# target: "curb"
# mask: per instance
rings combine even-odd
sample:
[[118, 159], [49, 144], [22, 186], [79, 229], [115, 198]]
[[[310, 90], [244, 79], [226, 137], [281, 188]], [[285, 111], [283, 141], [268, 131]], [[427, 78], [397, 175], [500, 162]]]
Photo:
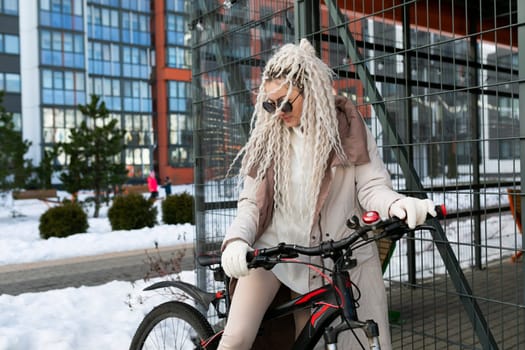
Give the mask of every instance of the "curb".
[[67, 265], [81, 263], [88, 263], [90, 262], [116, 258], [128, 257], [136, 255], [141, 255], [147, 252], [152, 252], [165, 253], [173, 250], [186, 249], [193, 249], [193, 243], [184, 243], [178, 245], [168, 246], [160, 248], [144, 248], [125, 251], [106, 253], [68, 258], [49, 260], [34, 262], [14, 264], [9, 264], [0, 266], [0, 273], [7, 273], [17, 271], [23, 271], [42, 268]]

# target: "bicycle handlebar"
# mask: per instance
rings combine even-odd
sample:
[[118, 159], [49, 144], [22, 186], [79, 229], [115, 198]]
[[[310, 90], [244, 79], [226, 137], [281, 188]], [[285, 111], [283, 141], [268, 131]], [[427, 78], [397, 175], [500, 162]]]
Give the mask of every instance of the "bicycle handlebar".
[[[363, 214], [363, 221], [365, 225], [357, 227], [349, 236], [338, 241], [331, 240], [323, 242], [317, 246], [312, 247], [308, 247], [292, 244], [281, 243], [274, 247], [257, 249], [247, 253], [247, 260], [249, 268], [272, 266], [277, 262], [270, 258], [295, 258], [300, 254], [310, 256], [320, 256], [327, 257], [332, 255], [337, 252], [347, 249], [360, 238], [364, 238], [369, 231], [378, 230], [383, 230], [385, 237], [393, 237], [397, 239], [411, 230], [407, 226], [404, 221], [396, 217], [385, 219], [381, 219], [378, 213], [374, 211], [370, 211]], [[427, 219], [443, 219], [446, 215], [446, 208], [443, 204], [435, 207], [437, 215], [433, 217], [427, 214]], [[348, 225], [352, 225], [351, 221]]]
[[[403, 221], [395, 217], [383, 220], [380, 218], [378, 213], [374, 211], [370, 211], [363, 214], [363, 221], [365, 225], [358, 228], [349, 236], [339, 241], [326, 241], [315, 247], [306, 247], [282, 243], [275, 247], [260, 249], [253, 251], [247, 253], [247, 261], [250, 268], [276, 264], [275, 260], [270, 261], [270, 258], [274, 258], [277, 256], [289, 258], [296, 257], [300, 254], [312, 256], [321, 255], [327, 256], [337, 251], [340, 251], [349, 247], [368, 232], [374, 230], [382, 229], [387, 233], [383, 236], [389, 236], [397, 239], [410, 230]], [[221, 263], [221, 254], [201, 254], [197, 258], [198, 263], [202, 266], [216, 265]], [[435, 218], [427, 214], [427, 219], [442, 219], [446, 217], [446, 208], [443, 204], [435, 207], [437, 215]]]

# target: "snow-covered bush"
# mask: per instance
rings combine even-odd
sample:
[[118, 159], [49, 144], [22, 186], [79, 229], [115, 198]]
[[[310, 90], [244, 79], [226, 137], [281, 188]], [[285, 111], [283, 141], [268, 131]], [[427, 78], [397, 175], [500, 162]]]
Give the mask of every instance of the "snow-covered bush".
[[59, 206], [48, 209], [40, 218], [39, 231], [42, 238], [46, 239], [52, 237], [66, 237], [78, 233], [85, 233], [89, 226], [86, 213], [83, 210], [77, 203], [67, 202]]
[[120, 195], [115, 197], [113, 203], [108, 212], [108, 218], [111, 224], [112, 230], [128, 230], [139, 229], [145, 227], [153, 227], [157, 222], [157, 208], [153, 206], [154, 202], [146, 199], [140, 194], [133, 193], [125, 195]]
[[189, 223], [194, 224], [194, 208], [194, 202], [193, 197], [187, 192], [171, 195], [164, 199], [162, 203], [162, 219], [165, 224], [180, 224]]

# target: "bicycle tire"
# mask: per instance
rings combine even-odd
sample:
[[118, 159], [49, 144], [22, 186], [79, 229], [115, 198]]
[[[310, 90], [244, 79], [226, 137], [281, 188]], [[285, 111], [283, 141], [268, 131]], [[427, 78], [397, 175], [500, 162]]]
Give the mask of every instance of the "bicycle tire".
[[145, 316], [134, 335], [130, 346], [130, 350], [146, 350], [169, 349], [173, 350], [202, 349], [198, 345], [201, 340], [210, 338], [214, 333], [213, 329], [207, 320], [200, 312], [190, 305], [180, 302], [174, 301], [170, 301], [157, 306]]

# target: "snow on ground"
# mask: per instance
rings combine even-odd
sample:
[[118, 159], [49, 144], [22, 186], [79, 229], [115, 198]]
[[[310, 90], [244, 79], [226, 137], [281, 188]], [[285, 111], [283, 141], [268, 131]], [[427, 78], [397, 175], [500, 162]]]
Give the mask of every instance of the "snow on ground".
[[[37, 293], [27, 293], [17, 296], [13, 296], [0, 293], [0, 350], [62, 350], [127, 349], [135, 330], [146, 313], [154, 306], [169, 298], [157, 292], [141, 292], [144, 287], [152, 283], [139, 280], [133, 283], [117, 281], [94, 287], [68, 288]], [[160, 247], [193, 241], [195, 228], [191, 225], [157, 225], [152, 228], [130, 231], [111, 231], [106, 215], [107, 207], [102, 208], [100, 219], [89, 218], [90, 227], [87, 233], [59, 239], [40, 240], [38, 230], [38, 218], [48, 208], [43, 202], [30, 200], [11, 202], [4, 198], [0, 205], [0, 267], [4, 265], [33, 262], [136, 249], [152, 249], [156, 243]], [[487, 260], [498, 259], [511, 254], [515, 246], [521, 246], [521, 237], [516, 235], [516, 229], [510, 214], [504, 214], [501, 219], [494, 217], [482, 221], [482, 244], [496, 248], [482, 251]], [[428, 263], [431, 269], [429, 273], [441, 273], [443, 268], [435, 265], [440, 259], [427, 232], [423, 234], [423, 239], [417, 253], [424, 257], [419, 260], [425, 268]], [[470, 221], [447, 222], [445, 231], [450, 241], [472, 243]], [[472, 260], [472, 250], [469, 245], [453, 244], [452, 246], [463, 266], [468, 266]], [[445, 202], [450, 209], [469, 207], [470, 198], [464, 200], [459, 194], [449, 198], [434, 198], [438, 202]], [[402, 258], [397, 261], [393, 258], [390, 263], [391, 274], [406, 276], [406, 266]], [[193, 272], [184, 272], [179, 278], [189, 282], [194, 280]], [[173, 192], [192, 191], [192, 186], [175, 186]], [[500, 194], [485, 201], [497, 204], [505, 200]], [[400, 244], [402, 255], [404, 247], [402, 240]], [[12, 217], [13, 212], [21, 216]]]
[[[138, 280], [134, 283], [117, 281], [94, 287], [67, 288], [36, 293], [29, 293], [13, 296], [0, 293], [0, 350], [58, 350], [127, 349], [133, 335], [141, 320], [148, 311], [160, 302], [167, 301], [167, 297], [155, 292], [142, 292], [143, 287], [154, 282]], [[40, 239], [38, 228], [39, 216], [48, 208], [45, 203], [37, 200], [29, 200], [10, 202], [4, 198], [0, 208], [0, 267], [5, 265], [43, 261], [139, 249], [153, 249], [156, 245], [163, 247], [193, 241], [195, 227], [189, 224], [181, 225], [168, 225], [160, 224], [153, 227], [130, 231], [116, 231], [112, 232], [107, 217], [107, 206], [102, 209], [100, 218], [89, 217], [89, 233], [75, 235], [65, 238]], [[191, 186], [174, 186], [174, 193], [186, 191], [191, 192]], [[181, 278], [190, 282], [194, 280], [193, 272], [183, 272]], [[15, 208], [17, 216], [12, 218], [12, 213]], [[161, 219], [159, 206], [159, 223]]]
[[[102, 206], [99, 219], [89, 216], [89, 228], [87, 233], [73, 235], [66, 238], [52, 238], [45, 240], [40, 239], [38, 227], [39, 216], [48, 209], [48, 204], [38, 200], [14, 201], [14, 205], [4, 202], [0, 209], [0, 265], [33, 262], [132, 250], [153, 248], [157, 245], [162, 247], [194, 241], [194, 225], [156, 225], [150, 228], [128, 231], [112, 231], [107, 216], [108, 206]], [[176, 186], [173, 191], [177, 193], [185, 191], [192, 193], [192, 186]], [[162, 223], [161, 217], [160, 200], [155, 203], [158, 209], [158, 222]], [[61, 198], [67, 197], [67, 193], [59, 193]], [[15, 211], [16, 217], [11, 214]]]

